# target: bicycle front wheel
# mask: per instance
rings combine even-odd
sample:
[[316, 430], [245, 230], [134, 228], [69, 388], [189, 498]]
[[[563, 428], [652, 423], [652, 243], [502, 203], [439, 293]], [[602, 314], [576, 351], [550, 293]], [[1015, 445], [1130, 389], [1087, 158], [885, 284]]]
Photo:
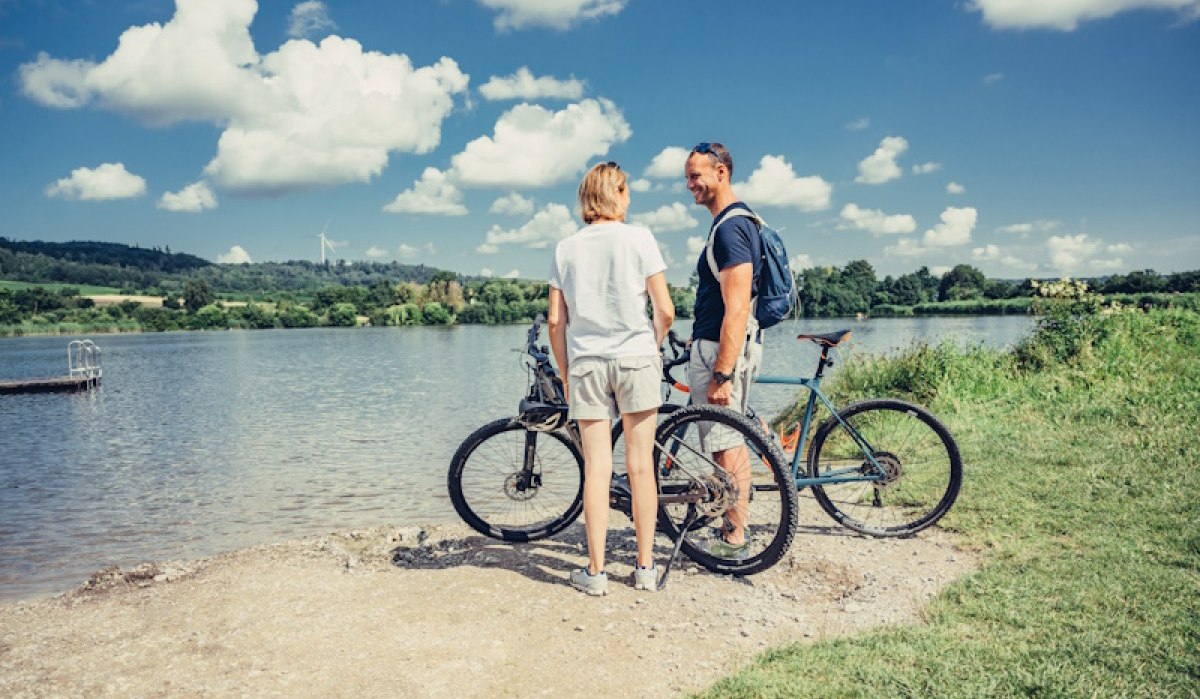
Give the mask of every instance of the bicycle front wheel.
[[573, 442], [560, 432], [540, 432], [528, 430], [514, 418], [503, 418], [481, 427], [465, 439], [452, 458], [448, 478], [449, 494], [456, 511], [468, 525], [484, 535], [510, 542], [526, 542], [552, 536], [571, 524], [582, 512], [583, 458]]
[[[674, 542], [685, 529], [681, 549], [698, 564], [718, 574], [748, 575], [767, 569], [785, 554], [795, 533], [797, 514], [796, 490], [782, 453], [761, 427], [737, 412], [710, 405], [692, 405], [667, 415], [657, 430], [654, 457], [660, 495], [659, 526]], [[703, 432], [727, 447], [716, 455], [707, 451], [700, 437]], [[731, 538], [742, 546], [731, 546], [727, 541]]]
[[[849, 429], [831, 415], [817, 429], [809, 452], [808, 471], [811, 477], [827, 477], [838, 474], [851, 480], [812, 487], [814, 498], [826, 512], [842, 525], [859, 532], [879, 537], [890, 537], [911, 535], [937, 522], [952, 506], [961, 487], [962, 465], [958, 448], [948, 429], [925, 408], [895, 399], [876, 399], [853, 404], [838, 413]], [[869, 452], [883, 470], [882, 475], [866, 456]], [[850, 428], [862, 439], [857, 441]]]

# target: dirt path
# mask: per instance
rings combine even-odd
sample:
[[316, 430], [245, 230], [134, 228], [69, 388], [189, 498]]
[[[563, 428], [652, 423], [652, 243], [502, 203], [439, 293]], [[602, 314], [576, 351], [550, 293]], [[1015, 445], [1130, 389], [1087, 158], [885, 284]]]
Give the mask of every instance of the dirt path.
[[[802, 527], [787, 558], [769, 571], [744, 579], [714, 576], [685, 561], [662, 593], [636, 592], [631, 585], [632, 530], [615, 529], [610, 536], [610, 595], [591, 599], [564, 584], [569, 569], [585, 562], [579, 524], [550, 541], [512, 547], [480, 537], [461, 527], [373, 529], [256, 548], [193, 562], [139, 566], [131, 571], [103, 571], [78, 590], [56, 598], [0, 606], [0, 697], [102, 696], [175, 697], [473, 697], [674, 696], [704, 687], [771, 646], [846, 635], [884, 623], [916, 623], [922, 602], [953, 579], [977, 568], [977, 557], [954, 548], [946, 535], [931, 531], [911, 540], [871, 540], [829, 527], [810, 500], [802, 500]], [[614, 528], [626, 524], [614, 513]]]

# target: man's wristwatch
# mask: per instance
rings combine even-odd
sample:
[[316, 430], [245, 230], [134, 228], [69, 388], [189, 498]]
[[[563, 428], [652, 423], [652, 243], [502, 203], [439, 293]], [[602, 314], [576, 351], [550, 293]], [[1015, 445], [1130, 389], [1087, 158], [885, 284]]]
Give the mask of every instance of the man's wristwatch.
[[733, 378], [733, 374], [727, 374], [714, 370], [713, 375], [712, 382], [719, 386], [731, 381]]

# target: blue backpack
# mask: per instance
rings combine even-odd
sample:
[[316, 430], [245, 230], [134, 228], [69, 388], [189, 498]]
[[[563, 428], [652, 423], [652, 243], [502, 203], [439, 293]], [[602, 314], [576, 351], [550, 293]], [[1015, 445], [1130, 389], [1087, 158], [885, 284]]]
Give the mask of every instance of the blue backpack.
[[785, 318], [795, 307], [798, 296], [794, 278], [790, 269], [787, 253], [779, 233], [768, 225], [761, 217], [745, 208], [738, 207], [730, 210], [720, 219], [713, 223], [706, 245], [706, 256], [711, 271], [719, 283], [719, 272], [713, 251], [713, 238], [718, 227], [733, 216], [744, 216], [755, 222], [761, 235], [762, 260], [756, 294], [752, 299], [752, 314], [761, 329], [772, 327]]

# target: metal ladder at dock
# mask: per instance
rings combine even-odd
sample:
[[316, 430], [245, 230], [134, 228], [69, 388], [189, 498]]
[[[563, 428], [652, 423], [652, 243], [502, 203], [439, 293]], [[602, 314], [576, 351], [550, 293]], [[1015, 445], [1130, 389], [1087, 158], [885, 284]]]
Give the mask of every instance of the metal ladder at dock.
[[68, 343], [68, 361], [69, 375], [72, 379], [76, 379], [85, 388], [90, 388], [98, 385], [102, 376], [102, 354], [100, 348], [91, 340], [75, 340]]

